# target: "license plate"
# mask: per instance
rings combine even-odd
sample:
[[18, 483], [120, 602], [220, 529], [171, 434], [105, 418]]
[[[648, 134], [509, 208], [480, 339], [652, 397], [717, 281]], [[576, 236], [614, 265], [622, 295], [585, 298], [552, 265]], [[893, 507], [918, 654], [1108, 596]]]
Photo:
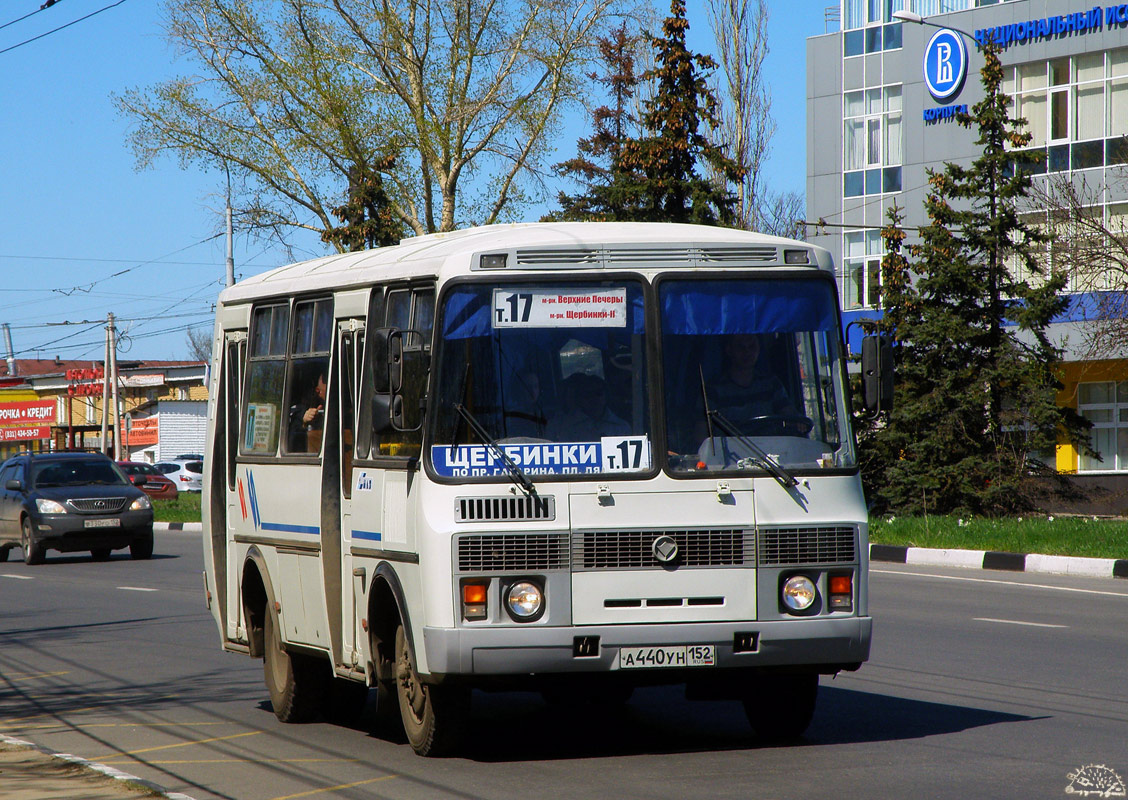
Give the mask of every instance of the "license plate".
[[688, 645], [668, 647], [622, 647], [619, 652], [619, 667], [623, 669], [633, 668], [694, 667], [715, 666], [715, 649], [713, 645]]
[[88, 519], [84, 521], [84, 527], [89, 528], [120, 527], [120, 519], [116, 518], [110, 518], [106, 519]]

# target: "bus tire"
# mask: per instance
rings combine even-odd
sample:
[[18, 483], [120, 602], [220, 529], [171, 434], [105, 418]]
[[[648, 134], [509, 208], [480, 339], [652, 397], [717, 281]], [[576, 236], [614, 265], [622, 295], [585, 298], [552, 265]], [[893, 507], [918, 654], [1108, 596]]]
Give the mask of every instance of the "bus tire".
[[453, 752], [461, 743], [470, 709], [470, 696], [468, 688], [460, 686], [425, 684], [420, 681], [404, 629], [401, 624], [396, 631], [396, 660], [395, 667], [397, 696], [403, 728], [408, 742], [416, 753], [422, 756], [441, 756]]
[[774, 741], [784, 741], [799, 738], [807, 729], [813, 717], [816, 704], [819, 677], [817, 672], [763, 676], [747, 689], [742, 701], [747, 718], [759, 737]]
[[292, 654], [283, 649], [276, 614], [268, 609], [264, 622], [264, 676], [274, 713], [279, 720], [286, 723], [301, 723], [313, 720], [319, 712], [320, 689], [324, 682], [317, 673], [318, 664], [312, 659], [298, 654]]

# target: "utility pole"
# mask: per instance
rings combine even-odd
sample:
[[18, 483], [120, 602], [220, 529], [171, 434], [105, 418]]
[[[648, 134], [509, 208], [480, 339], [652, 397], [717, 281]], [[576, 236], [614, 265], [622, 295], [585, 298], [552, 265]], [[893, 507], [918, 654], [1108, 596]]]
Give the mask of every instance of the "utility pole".
[[110, 341], [110, 332], [112, 325], [112, 313], [106, 329], [106, 341], [103, 365], [103, 387], [101, 413], [101, 431], [100, 448], [102, 453], [108, 455], [107, 440], [110, 390], [109, 385], [110, 374], [109, 369]]
[[231, 201], [231, 195], [230, 176], [228, 170], [227, 175], [226, 220], [226, 286], [230, 287], [235, 284], [234, 273], [233, 242], [233, 225]]
[[114, 461], [121, 461], [121, 424], [119, 400], [119, 382], [116, 355], [116, 330], [114, 322], [114, 313], [109, 313], [109, 347], [110, 371], [112, 375], [112, 391], [114, 438]]

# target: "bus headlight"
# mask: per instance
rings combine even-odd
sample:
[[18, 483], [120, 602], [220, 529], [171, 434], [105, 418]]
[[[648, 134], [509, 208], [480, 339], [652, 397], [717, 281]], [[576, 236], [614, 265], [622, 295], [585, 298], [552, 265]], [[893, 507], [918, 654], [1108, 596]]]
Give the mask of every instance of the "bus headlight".
[[781, 600], [789, 611], [800, 612], [808, 610], [814, 603], [817, 597], [817, 588], [811, 579], [802, 575], [796, 575], [789, 578], [784, 582], [781, 592]]
[[506, 593], [505, 607], [510, 617], [519, 622], [529, 622], [538, 619], [544, 611], [544, 591], [538, 584], [528, 580], [520, 580], [510, 585]]

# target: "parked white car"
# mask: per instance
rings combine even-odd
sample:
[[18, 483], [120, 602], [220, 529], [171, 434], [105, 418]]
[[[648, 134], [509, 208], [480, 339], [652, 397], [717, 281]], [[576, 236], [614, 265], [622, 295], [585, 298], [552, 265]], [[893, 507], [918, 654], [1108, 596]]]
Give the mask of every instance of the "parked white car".
[[180, 491], [197, 492], [202, 492], [203, 470], [203, 462], [199, 460], [174, 460], [170, 461], [158, 462], [153, 465], [156, 469], [175, 483]]

